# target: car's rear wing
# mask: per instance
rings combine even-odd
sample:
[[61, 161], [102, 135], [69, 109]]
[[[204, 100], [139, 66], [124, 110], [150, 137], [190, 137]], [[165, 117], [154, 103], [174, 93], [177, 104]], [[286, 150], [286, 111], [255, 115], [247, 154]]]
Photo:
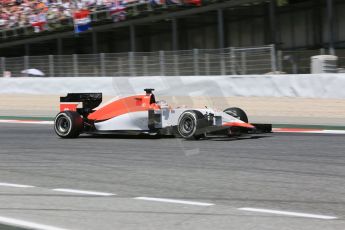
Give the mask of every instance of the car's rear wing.
[[89, 113], [93, 109], [100, 105], [102, 101], [102, 93], [68, 93], [66, 97], [60, 97], [60, 111], [70, 110], [73, 111], [77, 111], [78, 104], [82, 101], [82, 106], [83, 112]]

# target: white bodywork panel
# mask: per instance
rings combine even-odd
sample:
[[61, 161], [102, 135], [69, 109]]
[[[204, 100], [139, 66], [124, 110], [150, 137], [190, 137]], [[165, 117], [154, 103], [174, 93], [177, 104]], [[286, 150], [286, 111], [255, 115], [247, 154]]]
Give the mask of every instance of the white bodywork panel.
[[95, 126], [97, 130], [103, 131], [124, 130], [148, 130], [148, 111], [140, 111], [138, 112], [133, 112], [124, 114], [105, 121], [95, 123]]
[[[226, 123], [233, 122], [244, 123], [244, 122], [221, 111], [216, 111], [212, 109], [202, 109], [182, 108], [172, 109], [168, 107], [164, 107], [159, 110], [155, 110], [154, 113], [160, 115], [160, 122], [155, 124], [155, 128], [164, 128], [178, 125], [178, 120], [182, 113], [188, 110], [195, 110], [199, 111], [203, 114], [213, 114], [213, 126], [221, 126]], [[105, 121], [95, 123], [96, 130], [103, 131], [128, 130], [148, 131], [149, 129], [148, 125], [149, 121], [149, 115], [148, 111], [141, 111], [137, 112], [133, 112], [121, 115]]]
[[244, 123], [244, 122], [228, 114], [221, 111], [216, 111], [212, 109], [200, 109], [186, 108], [170, 109], [166, 108], [162, 108], [161, 110], [162, 116], [160, 117], [162, 117], [161, 121], [162, 121], [161, 127], [163, 128], [169, 126], [173, 126], [178, 124], [179, 117], [180, 117], [182, 113], [188, 110], [196, 110], [200, 112], [205, 115], [209, 114], [213, 114], [214, 118], [213, 125], [216, 126], [221, 126], [225, 123], [234, 122]]

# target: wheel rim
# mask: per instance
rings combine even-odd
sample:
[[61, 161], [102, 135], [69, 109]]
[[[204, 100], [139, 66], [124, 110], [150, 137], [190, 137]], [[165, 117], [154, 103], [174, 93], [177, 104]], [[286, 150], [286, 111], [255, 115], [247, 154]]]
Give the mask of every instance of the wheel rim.
[[181, 134], [186, 135], [186, 136], [191, 134], [191, 132], [192, 134], [195, 127], [195, 123], [194, 120], [190, 117], [185, 117], [181, 120], [180, 127]]
[[56, 125], [57, 131], [61, 134], [67, 134], [69, 132], [71, 125], [69, 119], [68, 119], [64, 116], [62, 116], [57, 120]]

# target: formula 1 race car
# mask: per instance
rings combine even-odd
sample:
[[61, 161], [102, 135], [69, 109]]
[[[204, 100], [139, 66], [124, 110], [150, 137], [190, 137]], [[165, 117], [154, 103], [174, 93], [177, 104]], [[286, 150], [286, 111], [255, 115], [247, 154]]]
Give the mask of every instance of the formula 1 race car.
[[55, 118], [54, 127], [56, 134], [62, 138], [77, 138], [81, 133], [90, 134], [140, 134], [163, 135], [177, 135], [186, 139], [199, 139], [204, 137], [208, 134], [224, 134], [228, 136], [238, 135], [240, 133], [255, 132], [259, 130], [262, 132], [270, 132], [272, 128], [271, 125], [267, 125], [249, 124], [247, 116], [243, 110], [234, 107], [219, 111], [207, 108], [200, 109], [190, 108], [172, 108], [164, 101], [156, 101], [153, 91], [155, 89], [145, 89], [146, 94], [125, 97], [114, 100], [96, 109], [102, 102], [102, 93], [70, 93], [65, 97], [60, 97], [60, 111]]

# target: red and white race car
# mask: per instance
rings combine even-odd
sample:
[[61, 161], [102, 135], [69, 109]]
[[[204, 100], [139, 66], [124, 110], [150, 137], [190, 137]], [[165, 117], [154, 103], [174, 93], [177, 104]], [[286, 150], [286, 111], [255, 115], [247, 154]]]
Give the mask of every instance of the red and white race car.
[[259, 125], [249, 124], [247, 116], [244, 111], [238, 108], [229, 108], [222, 111], [217, 111], [206, 107], [201, 109], [189, 108], [172, 108], [164, 101], [156, 101], [155, 97], [153, 93], [153, 89], [145, 89], [146, 94], [125, 97], [117, 99], [98, 107], [102, 101], [102, 93], [70, 93], [65, 97], [60, 97], [60, 111], [55, 118], [54, 124], [54, 128], [57, 135], [63, 138], [77, 138], [81, 133], [92, 134], [141, 134], [164, 135], [177, 135], [187, 139], [199, 139], [204, 137], [208, 134], [225, 134], [229, 136], [237, 135], [243, 132], [255, 132], [259, 129], [262, 132], [271, 132], [271, 125]]

